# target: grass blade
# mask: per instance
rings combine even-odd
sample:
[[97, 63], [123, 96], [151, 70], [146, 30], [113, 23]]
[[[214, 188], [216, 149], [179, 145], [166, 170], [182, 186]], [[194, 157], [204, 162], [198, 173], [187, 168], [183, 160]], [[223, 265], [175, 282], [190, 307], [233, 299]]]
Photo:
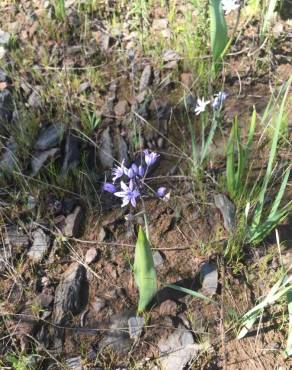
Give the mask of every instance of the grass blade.
[[288, 310], [289, 319], [288, 336], [287, 343], [285, 351], [285, 355], [286, 357], [290, 357], [292, 354], [292, 291], [288, 291], [286, 295], [287, 296]]
[[152, 251], [148, 240], [141, 226], [139, 228], [138, 237], [135, 250], [134, 273], [136, 283], [139, 289], [139, 296], [138, 313], [145, 311], [150, 302], [157, 291], [157, 280], [156, 273], [153, 260]]
[[170, 284], [166, 286], [168, 287], [184, 293], [191, 295], [196, 297], [207, 301], [210, 302], [216, 303], [215, 301], [204, 295], [198, 292], [191, 290], [190, 289], [179, 286], [172, 284]]
[[235, 177], [234, 152], [235, 132], [235, 123], [231, 129], [231, 133], [227, 144], [226, 163], [226, 171], [227, 183], [227, 187], [229, 194], [233, 197], [235, 190]]
[[262, 28], [260, 34], [260, 38], [262, 42], [265, 35], [269, 28], [273, 14], [275, 10], [278, 0], [270, 0], [269, 3], [268, 8], [264, 16], [264, 20]]

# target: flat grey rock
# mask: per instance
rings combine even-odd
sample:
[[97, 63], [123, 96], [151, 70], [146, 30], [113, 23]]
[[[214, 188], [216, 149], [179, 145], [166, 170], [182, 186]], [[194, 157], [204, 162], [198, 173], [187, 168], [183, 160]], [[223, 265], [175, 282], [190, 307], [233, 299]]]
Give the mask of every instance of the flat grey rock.
[[163, 265], [164, 261], [164, 259], [162, 255], [159, 251], [157, 251], [153, 253], [153, 259], [154, 265], [155, 267], [159, 267], [159, 266]]
[[134, 316], [135, 317], [131, 317], [128, 319], [129, 335], [131, 339], [138, 339], [142, 333], [143, 328], [145, 324], [145, 322], [144, 317]]
[[65, 151], [65, 155], [62, 167], [62, 174], [66, 174], [71, 170], [75, 169], [78, 165], [80, 160], [80, 139], [75, 135], [73, 133], [69, 132], [66, 138]]
[[129, 318], [133, 316], [133, 312], [127, 311], [117, 315], [112, 318], [109, 330], [99, 343], [100, 348], [102, 349], [107, 347], [118, 353], [125, 354], [123, 353], [128, 353], [132, 343], [129, 336], [128, 326], [128, 322]]
[[33, 243], [28, 253], [28, 255], [29, 259], [36, 263], [41, 261], [45, 255], [48, 251], [50, 245], [49, 244], [49, 238], [42, 229], [40, 229], [40, 228], [33, 232]]
[[62, 139], [64, 131], [64, 126], [61, 124], [53, 124], [42, 130], [35, 144], [35, 150], [41, 151], [45, 151], [52, 148], [59, 146], [60, 143]]
[[150, 64], [149, 64], [145, 66], [141, 75], [139, 86], [139, 92], [141, 92], [143, 91], [149, 86], [151, 78], [152, 73], [152, 69]]
[[14, 225], [6, 227], [6, 233], [4, 241], [5, 244], [8, 245], [13, 248], [21, 249], [25, 249], [29, 244], [29, 240], [28, 236], [24, 233], [20, 227], [16, 225]]
[[183, 370], [188, 363], [195, 357], [198, 355], [199, 351], [203, 349], [205, 346], [201, 344], [196, 344], [190, 331], [189, 331], [180, 324], [179, 327], [171, 334], [167, 338], [163, 338], [158, 342], [158, 346], [160, 353], [161, 370]]
[[1, 91], [0, 92], [0, 125], [5, 125], [5, 123], [10, 122], [12, 118], [13, 114], [13, 109], [14, 109], [12, 97], [10, 91], [6, 89], [5, 89]]
[[0, 45], [7, 45], [9, 43], [10, 39], [10, 37], [11, 37], [9, 33], [4, 31], [1, 28], [0, 30]]
[[83, 209], [79, 206], [77, 206], [72, 213], [67, 216], [65, 220], [65, 224], [63, 228], [63, 232], [64, 236], [69, 237], [75, 237], [79, 235], [80, 235], [81, 229], [84, 222], [84, 213]]
[[75, 356], [77, 357], [73, 357], [66, 359], [66, 364], [68, 368], [68, 370], [81, 370], [83, 369], [82, 360], [81, 356]]
[[218, 271], [216, 265], [211, 263], [204, 263], [201, 268], [200, 275], [201, 275], [202, 285], [203, 290], [205, 294], [212, 295], [216, 294], [216, 293], [218, 286]]
[[86, 269], [81, 265], [76, 262], [71, 264], [67, 270], [63, 274], [60, 282], [56, 289], [55, 294], [53, 314], [53, 322], [57, 325], [64, 325], [71, 315], [75, 315], [81, 312], [83, 308], [86, 304], [85, 297], [84, 293], [87, 286]]
[[223, 194], [215, 194], [214, 197], [214, 201], [216, 206], [220, 211], [223, 217], [224, 221], [224, 226], [227, 231], [231, 232], [235, 230], [236, 224], [235, 220], [236, 210], [235, 205]]
[[54, 148], [41, 152], [36, 152], [33, 157], [31, 161], [31, 165], [32, 171], [31, 175], [34, 176], [36, 176], [44, 165], [49, 159], [51, 159], [55, 158], [55, 157], [59, 151], [59, 148]]
[[101, 143], [98, 152], [99, 161], [104, 169], [109, 169], [113, 167], [114, 163], [113, 149], [113, 145], [110, 133], [110, 129], [109, 127], [102, 133], [101, 138]]
[[13, 137], [12, 136], [9, 140], [1, 157], [0, 164], [0, 168], [2, 171], [6, 171], [11, 172], [17, 168], [18, 166], [17, 152], [18, 146]]

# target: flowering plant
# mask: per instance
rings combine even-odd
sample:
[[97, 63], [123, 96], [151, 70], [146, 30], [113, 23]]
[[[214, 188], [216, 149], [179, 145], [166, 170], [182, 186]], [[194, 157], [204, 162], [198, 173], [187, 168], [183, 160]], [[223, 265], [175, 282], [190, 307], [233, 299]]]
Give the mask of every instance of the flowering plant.
[[[136, 207], [138, 199], [149, 194], [152, 190], [146, 183], [146, 177], [150, 169], [156, 162], [159, 157], [159, 154], [144, 149], [144, 162], [141, 157], [141, 164], [132, 163], [129, 167], [125, 167], [124, 161], [118, 166], [115, 167], [112, 172], [112, 183], [106, 182], [103, 186], [103, 190], [111, 193], [117, 197], [122, 198], [122, 207], [130, 204], [134, 207]], [[154, 192], [157, 197], [163, 198], [166, 193], [166, 187], [160, 187]]]

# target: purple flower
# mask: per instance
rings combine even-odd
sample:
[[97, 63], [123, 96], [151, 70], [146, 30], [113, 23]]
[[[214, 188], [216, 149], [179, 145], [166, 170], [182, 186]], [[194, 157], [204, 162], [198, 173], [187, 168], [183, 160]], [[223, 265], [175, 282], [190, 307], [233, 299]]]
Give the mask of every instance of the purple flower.
[[131, 179], [135, 177], [136, 175], [133, 169], [131, 168], [130, 168], [126, 170], [126, 175]]
[[136, 198], [140, 196], [140, 192], [136, 189], [134, 188], [134, 184], [132, 180], [129, 181], [129, 186], [127, 186], [122, 180], [121, 183], [121, 187], [123, 191], [117, 192], [114, 193], [115, 196], [123, 198], [122, 208], [123, 207], [127, 205], [131, 202], [132, 206], [135, 207], [136, 207]]
[[141, 164], [138, 169], [138, 172], [139, 176], [143, 177], [145, 173], [145, 170], [143, 166]]
[[156, 194], [157, 196], [162, 198], [163, 197], [165, 196], [167, 189], [164, 187], [159, 187], [156, 192]]
[[148, 165], [146, 166], [150, 166], [154, 164], [159, 156], [160, 155], [154, 152], [149, 152], [149, 150], [144, 150], [145, 158], [145, 163]]
[[116, 188], [113, 184], [109, 183], [104, 183], [103, 188], [103, 190], [111, 193], [115, 193], [116, 192]]
[[131, 168], [135, 174], [136, 176], [138, 173], [138, 167], [134, 162], [131, 166]]
[[120, 166], [116, 166], [113, 170], [112, 173], [113, 177], [112, 179], [114, 183], [118, 178], [119, 178], [123, 176], [125, 174], [127, 174], [127, 169], [124, 165], [124, 160], [123, 160]]

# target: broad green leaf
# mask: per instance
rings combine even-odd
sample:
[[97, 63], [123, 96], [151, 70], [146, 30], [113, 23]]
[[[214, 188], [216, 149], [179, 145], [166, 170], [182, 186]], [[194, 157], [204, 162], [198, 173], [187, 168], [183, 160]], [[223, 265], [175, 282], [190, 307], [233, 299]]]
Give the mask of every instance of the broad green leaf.
[[213, 61], [216, 71], [218, 68], [218, 64], [228, 43], [228, 38], [226, 21], [224, 15], [220, 0], [210, 0], [210, 4], [209, 8], [210, 12], [210, 28], [211, 46], [213, 57]]
[[237, 334], [237, 339], [241, 339], [247, 334], [254, 324], [260, 315], [262, 311], [260, 310], [258, 310], [253, 313], [253, 314], [248, 316], [245, 320], [242, 325], [242, 327], [238, 335]]
[[138, 313], [145, 311], [150, 302], [157, 291], [157, 280], [156, 273], [153, 260], [152, 251], [148, 240], [141, 226], [139, 228], [138, 237], [135, 250], [134, 273], [135, 280], [139, 290], [139, 296]]

